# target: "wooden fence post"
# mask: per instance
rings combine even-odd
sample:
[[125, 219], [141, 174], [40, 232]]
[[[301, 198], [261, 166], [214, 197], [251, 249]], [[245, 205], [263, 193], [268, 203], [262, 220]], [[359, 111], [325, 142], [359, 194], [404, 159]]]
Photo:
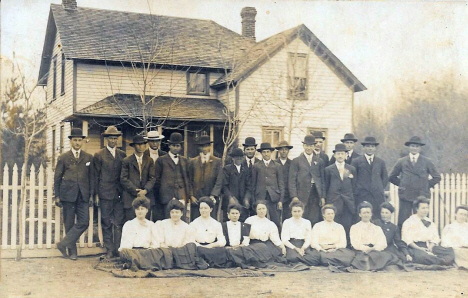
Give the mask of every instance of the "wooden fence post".
[[38, 192], [38, 239], [37, 243], [39, 249], [43, 247], [43, 222], [44, 208], [43, 204], [44, 200], [44, 167], [41, 165], [39, 169]]
[[18, 213], [17, 215], [18, 209], [18, 168], [16, 164], [13, 166], [12, 183], [12, 216], [11, 225], [12, 229], [11, 234], [11, 249], [16, 249], [17, 237], [17, 227]]
[[7, 249], [8, 247], [8, 233], [9, 211], [9, 168], [7, 164], [5, 164], [3, 174], [3, 184], [2, 188], [3, 196], [3, 203], [2, 224], [2, 249]]
[[52, 208], [53, 202], [52, 198], [53, 194], [53, 177], [52, 166], [48, 166], [47, 169], [46, 179], [47, 183], [47, 210], [46, 214], [47, 218], [46, 227], [46, 248], [51, 248], [52, 246], [52, 213]]
[[35, 231], [35, 197], [36, 199], [35, 192], [35, 187], [36, 189], [35, 181], [36, 183], [35, 167], [33, 163], [30, 168], [30, 176], [29, 183], [30, 181], [29, 194], [29, 235], [28, 239], [29, 245], [29, 249], [34, 249]]

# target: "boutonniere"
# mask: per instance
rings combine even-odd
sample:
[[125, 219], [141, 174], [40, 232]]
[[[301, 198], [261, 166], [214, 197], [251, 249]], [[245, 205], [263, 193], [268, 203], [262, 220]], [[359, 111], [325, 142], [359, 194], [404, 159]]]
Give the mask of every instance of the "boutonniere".
[[312, 162], [315, 164], [313, 165], [317, 165], [318, 164], [317, 161]]
[[344, 177], [346, 177], [352, 179], [353, 179], [354, 176], [352, 175], [348, 169], [345, 169], [344, 172]]
[[87, 161], [86, 166], [89, 166], [90, 164], [90, 162], [88, 162]]

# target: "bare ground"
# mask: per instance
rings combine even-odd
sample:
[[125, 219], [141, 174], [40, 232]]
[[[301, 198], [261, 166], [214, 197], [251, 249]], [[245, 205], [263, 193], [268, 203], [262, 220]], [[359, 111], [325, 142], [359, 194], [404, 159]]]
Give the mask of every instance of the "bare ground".
[[93, 269], [98, 257], [84, 257], [75, 262], [59, 258], [37, 259], [25, 259], [19, 262], [12, 260], [2, 260], [0, 297], [110, 297], [114, 298], [125, 297], [178, 297], [294, 297], [439, 297], [466, 297], [468, 293], [468, 271], [457, 270], [386, 273], [332, 273], [326, 270], [282, 273], [278, 273], [273, 277], [211, 278], [147, 278], [141, 279], [117, 278], [108, 273]]

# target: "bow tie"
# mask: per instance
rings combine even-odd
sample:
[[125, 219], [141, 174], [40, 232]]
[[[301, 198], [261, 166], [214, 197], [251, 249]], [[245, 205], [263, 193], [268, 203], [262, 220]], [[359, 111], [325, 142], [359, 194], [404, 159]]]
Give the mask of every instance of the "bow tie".
[[177, 159], [178, 157], [177, 153], [176, 155], [175, 153], [174, 158]]

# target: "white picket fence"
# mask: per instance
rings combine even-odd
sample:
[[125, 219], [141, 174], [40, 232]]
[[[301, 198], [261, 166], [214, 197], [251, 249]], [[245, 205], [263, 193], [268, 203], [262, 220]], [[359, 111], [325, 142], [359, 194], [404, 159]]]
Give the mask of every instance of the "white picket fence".
[[[2, 194], [1, 213], [2, 218], [1, 235], [1, 258], [15, 258], [20, 235], [22, 235], [22, 257], [37, 257], [60, 256], [55, 244], [60, 241], [65, 233], [61, 211], [61, 208], [55, 206], [53, 199], [53, 172], [51, 168], [45, 169], [41, 165], [37, 173], [33, 164], [30, 168], [30, 174], [26, 185], [26, 198], [22, 212], [23, 224], [23, 233], [19, 233], [18, 215], [21, 196], [21, 190], [20, 173], [15, 163], [11, 174], [8, 165], [5, 165], [3, 173], [3, 185], [0, 185], [0, 190]], [[78, 248], [79, 255], [93, 254], [104, 252], [102, 245], [102, 235], [100, 217], [99, 212], [97, 228], [94, 224], [94, 207], [90, 207], [90, 217], [88, 230], [80, 237]], [[98, 241], [93, 240], [96, 233]]]

